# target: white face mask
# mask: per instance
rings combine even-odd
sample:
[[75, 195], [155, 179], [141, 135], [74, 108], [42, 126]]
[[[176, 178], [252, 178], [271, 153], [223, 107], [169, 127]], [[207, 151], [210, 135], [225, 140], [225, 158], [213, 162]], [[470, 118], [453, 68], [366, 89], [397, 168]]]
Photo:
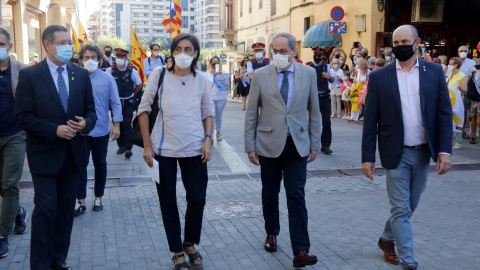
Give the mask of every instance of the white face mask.
[[460, 52], [459, 54], [460, 58], [465, 59], [467, 57], [467, 53], [465, 52]]
[[83, 63], [84, 67], [91, 73], [95, 72], [97, 70], [98, 66], [98, 63], [100, 63], [91, 59], [89, 59], [89, 60]]
[[190, 56], [184, 53], [174, 55], [175, 63], [180, 69], [184, 69], [189, 68], [194, 58], [194, 56]]
[[348, 81], [349, 78], [347, 77], [343, 77], [343, 81]]
[[333, 64], [333, 68], [336, 69], [338, 69], [339, 65], [337, 64]]
[[288, 67], [290, 65], [289, 58], [289, 57], [292, 53], [288, 54], [290, 55], [273, 54], [273, 60], [276, 67], [280, 69], [284, 69]]
[[33, 60], [33, 61], [37, 62], [35, 61], [38, 61], [38, 57], [34, 57]]
[[155, 56], [158, 56], [159, 54], [159, 52], [153, 52], [154, 57]]
[[263, 57], [263, 52], [255, 52], [255, 58], [258, 59], [262, 59]]
[[454, 67], [453, 65], [448, 65], [448, 71], [453, 71]]

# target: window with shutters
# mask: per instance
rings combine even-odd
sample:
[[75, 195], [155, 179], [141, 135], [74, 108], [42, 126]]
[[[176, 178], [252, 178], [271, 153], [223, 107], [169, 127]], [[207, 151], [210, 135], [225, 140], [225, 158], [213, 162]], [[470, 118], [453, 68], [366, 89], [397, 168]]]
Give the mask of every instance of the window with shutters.
[[276, 0], [270, 0], [270, 13], [271, 15], [275, 15], [276, 13]]

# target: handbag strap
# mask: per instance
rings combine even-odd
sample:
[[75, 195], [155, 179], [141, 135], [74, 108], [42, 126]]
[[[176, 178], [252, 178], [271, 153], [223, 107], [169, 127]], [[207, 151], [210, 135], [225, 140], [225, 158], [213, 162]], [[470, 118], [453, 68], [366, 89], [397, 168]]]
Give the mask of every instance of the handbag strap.
[[164, 79], [166, 71], [166, 68], [164, 67], [162, 67], [160, 71], [160, 77], [158, 82], [157, 91], [154, 99], [154, 103], [156, 101], [158, 101], [159, 95], [159, 91]]

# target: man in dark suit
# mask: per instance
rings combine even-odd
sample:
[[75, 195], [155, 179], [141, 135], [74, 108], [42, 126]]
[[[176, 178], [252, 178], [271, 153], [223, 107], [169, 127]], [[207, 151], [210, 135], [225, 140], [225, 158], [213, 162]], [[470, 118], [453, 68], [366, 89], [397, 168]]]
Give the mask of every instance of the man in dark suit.
[[[416, 54], [420, 44], [417, 31], [412, 25], [405, 25], [398, 28], [393, 35], [393, 51], [397, 60], [385, 67], [371, 72], [366, 100], [366, 108], [362, 142], [362, 165], [364, 174], [372, 180], [375, 172], [375, 155], [377, 133], [381, 164], [386, 170], [387, 190], [391, 207], [391, 215], [388, 219], [378, 245], [383, 250], [385, 261], [394, 264], [400, 264], [403, 269], [417, 269], [418, 262], [413, 258], [413, 237], [410, 217], [418, 205], [421, 195], [425, 188], [429, 171], [430, 157], [437, 163], [438, 174], [447, 173], [451, 166], [452, 134], [452, 112], [449, 95], [441, 66], [419, 59]], [[394, 253], [396, 245], [398, 256]]]
[[52, 25], [45, 29], [42, 35], [42, 41], [47, 53], [47, 58], [36, 65], [24, 69], [20, 72], [16, 95], [14, 113], [15, 123], [21, 128], [27, 132], [27, 158], [31, 173], [35, 192], [34, 199], [35, 207], [32, 217], [31, 250], [30, 261], [31, 269], [71, 269], [65, 262], [68, 252], [73, 221], [73, 212], [80, 171], [85, 168], [87, 160], [84, 149], [84, 139], [83, 134], [88, 134], [93, 128], [97, 119], [89, 74], [87, 70], [79, 67], [68, 62], [72, 55], [72, 40], [64, 26]]

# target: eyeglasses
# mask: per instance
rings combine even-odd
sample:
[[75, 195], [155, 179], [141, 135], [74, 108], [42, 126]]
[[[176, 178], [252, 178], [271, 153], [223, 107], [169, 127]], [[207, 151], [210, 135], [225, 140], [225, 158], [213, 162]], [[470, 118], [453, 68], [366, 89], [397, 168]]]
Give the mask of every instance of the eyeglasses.
[[83, 56], [83, 60], [87, 61], [91, 59], [92, 60], [97, 61], [97, 56], [95, 55], [91, 55], [93, 56]]
[[289, 51], [285, 50], [277, 50], [273, 49], [275, 50], [271, 50], [272, 54], [276, 54], [287, 55], [289, 54]]
[[73, 43], [70, 41], [61, 41], [59, 42], [52, 42], [53, 44], [57, 44], [61, 46], [68, 45], [72, 46]]

